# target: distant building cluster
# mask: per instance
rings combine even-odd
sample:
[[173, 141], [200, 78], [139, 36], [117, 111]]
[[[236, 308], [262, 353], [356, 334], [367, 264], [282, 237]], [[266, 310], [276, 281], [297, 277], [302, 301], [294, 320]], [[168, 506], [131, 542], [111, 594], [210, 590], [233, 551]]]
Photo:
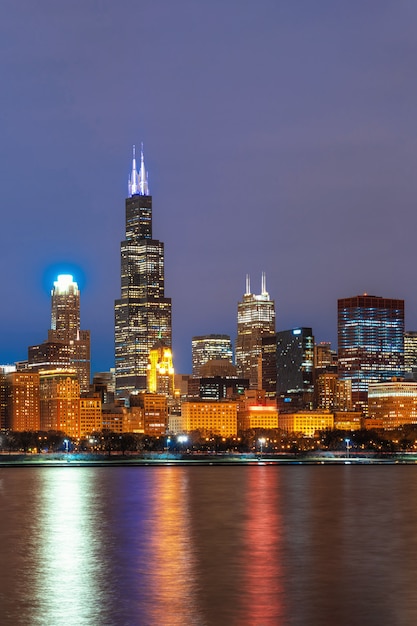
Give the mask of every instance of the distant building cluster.
[[134, 150], [125, 209], [125, 238], [121, 245], [121, 296], [115, 302], [115, 367], [110, 371], [95, 374], [91, 381], [90, 364], [90, 331], [80, 328], [80, 291], [72, 275], [58, 275], [51, 292], [51, 323], [44, 343], [28, 347], [28, 358], [11, 366], [0, 366], [0, 428], [14, 431], [55, 431], [77, 440], [101, 431], [140, 433], [157, 436], [179, 435], [192, 432], [229, 437], [243, 431], [280, 429], [310, 437], [319, 431], [330, 429], [355, 430], [361, 428], [395, 429], [404, 424], [417, 424], [417, 331], [405, 332], [404, 301], [365, 294], [339, 299], [337, 312], [338, 338], [337, 351], [328, 342], [316, 343], [312, 328], [305, 327], [277, 330], [275, 305], [266, 288], [266, 274], [261, 275], [261, 294], [251, 292], [250, 276], [246, 276], [246, 290], [237, 306], [237, 333], [234, 347], [229, 335], [215, 333], [192, 337], [192, 374], [175, 374], [172, 350], [171, 299], [164, 294], [164, 244], [152, 236], [152, 202], [142, 148], [139, 171]]

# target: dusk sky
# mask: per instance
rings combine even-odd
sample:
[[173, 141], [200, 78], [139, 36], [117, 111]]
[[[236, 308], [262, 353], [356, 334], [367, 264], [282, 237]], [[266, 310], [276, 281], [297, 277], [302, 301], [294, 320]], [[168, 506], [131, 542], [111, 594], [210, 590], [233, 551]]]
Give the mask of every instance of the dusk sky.
[[252, 292], [260, 293], [262, 271], [266, 272], [268, 290], [276, 305], [278, 331], [302, 325], [312, 327], [317, 341], [330, 340], [336, 349], [336, 299], [364, 293], [406, 299], [406, 329], [417, 330], [416, 248], [417, 218], [417, 3], [411, 0], [140, 0], [74, 0], [65, 3], [54, 0], [2, 0], [0, 11], [1, 70], [1, 256], [2, 276], [0, 364], [27, 358], [27, 346], [46, 340], [50, 322], [50, 291], [58, 273], [71, 272], [81, 287], [81, 326], [92, 334], [92, 371], [106, 370], [114, 365], [114, 300], [120, 296], [120, 242], [124, 237], [125, 201], [133, 145], [143, 141], [153, 203], [154, 237], [165, 242], [165, 292], [172, 299], [174, 364], [177, 372], [191, 372], [191, 336], [216, 332], [236, 335], [237, 304], [245, 290], [245, 274], [250, 273]]

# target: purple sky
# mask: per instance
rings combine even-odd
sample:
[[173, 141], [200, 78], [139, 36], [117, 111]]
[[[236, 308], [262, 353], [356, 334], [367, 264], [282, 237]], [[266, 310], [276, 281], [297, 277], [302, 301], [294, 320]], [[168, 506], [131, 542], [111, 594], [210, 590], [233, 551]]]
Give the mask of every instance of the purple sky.
[[246, 272], [251, 274], [252, 292], [260, 293], [261, 271], [267, 272], [267, 289], [276, 302], [278, 331], [300, 325], [312, 326], [317, 340], [336, 340], [336, 299], [366, 292], [406, 300], [406, 328], [417, 329], [416, 249], [417, 147], [417, 3], [407, 0], [296, 0], [75, 0], [65, 3], [54, 0], [3, 0], [0, 9], [1, 73], [1, 141], [0, 145], [2, 298], [0, 312], [0, 364], [26, 358], [28, 345], [45, 340], [50, 322], [49, 293], [57, 273], [71, 269], [82, 290], [81, 327], [91, 329], [94, 372], [113, 366], [113, 303], [120, 293], [120, 242], [124, 236], [124, 208], [132, 145], [143, 141], [153, 201], [154, 237], [166, 242], [166, 293], [173, 301], [174, 363], [178, 372], [191, 370], [191, 337], [196, 334], [226, 333], [235, 338], [237, 303], [244, 293]]

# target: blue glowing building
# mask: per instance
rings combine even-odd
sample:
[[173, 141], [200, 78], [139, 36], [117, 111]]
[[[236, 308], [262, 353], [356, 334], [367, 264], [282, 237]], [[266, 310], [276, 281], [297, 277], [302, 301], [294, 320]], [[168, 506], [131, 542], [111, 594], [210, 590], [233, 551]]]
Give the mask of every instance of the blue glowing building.
[[404, 376], [404, 300], [390, 299], [366, 294], [338, 300], [338, 363], [339, 379], [352, 381], [352, 401], [355, 408], [367, 414], [368, 385], [372, 383], [381, 382]]

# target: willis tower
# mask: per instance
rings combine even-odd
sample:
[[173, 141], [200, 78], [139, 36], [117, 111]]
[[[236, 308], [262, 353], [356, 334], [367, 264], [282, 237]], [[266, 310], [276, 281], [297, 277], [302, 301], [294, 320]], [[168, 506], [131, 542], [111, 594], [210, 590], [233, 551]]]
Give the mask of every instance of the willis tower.
[[172, 340], [171, 313], [171, 299], [164, 296], [164, 244], [152, 237], [152, 197], [149, 192], [147, 172], [145, 168], [142, 145], [140, 169], [136, 167], [135, 146], [133, 152], [132, 170], [128, 181], [128, 197], [126, 201], [126, 238], [121, 244], [121, 298], [115, 301], [115, 353], [116, 391], [119, 397], [127, 397], [136, 391], [146, 390], [146, 386], [149, 352], [158, 340], [163, 340], [165, 345], [171, 348]]

